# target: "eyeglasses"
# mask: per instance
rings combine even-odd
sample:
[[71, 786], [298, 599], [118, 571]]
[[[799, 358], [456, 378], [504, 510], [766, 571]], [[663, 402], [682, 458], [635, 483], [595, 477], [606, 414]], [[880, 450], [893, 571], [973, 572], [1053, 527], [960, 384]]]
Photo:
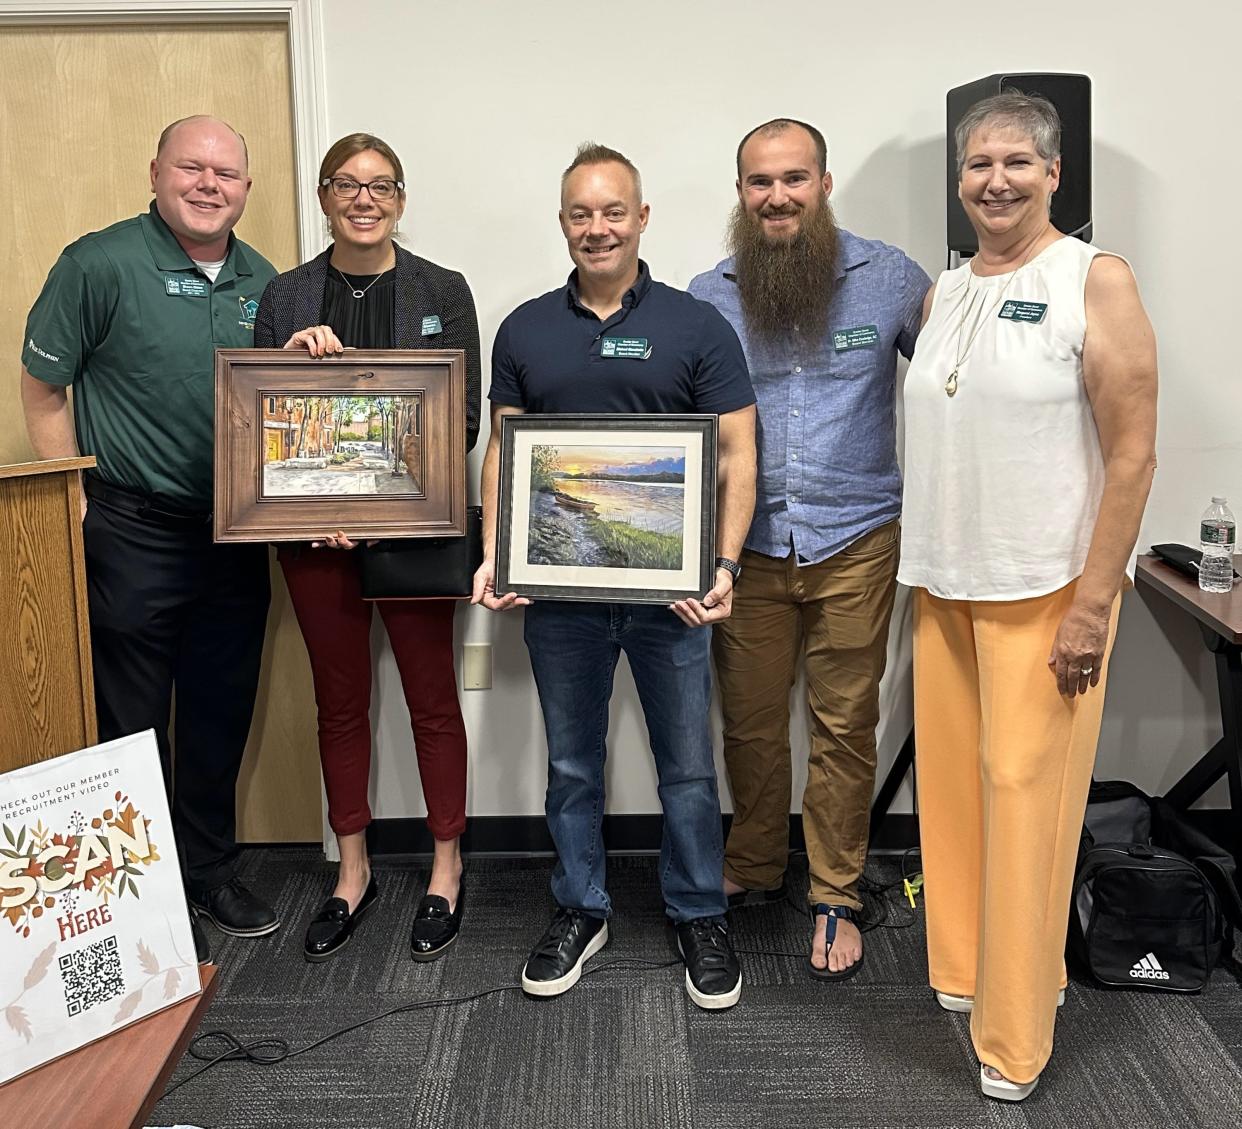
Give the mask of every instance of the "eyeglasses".
[[350, 177], [324, 177], [320, 182], [323, 187], [331, 186], [334, 195], [340, 198], [353, 199], [359, 195], [362, 189], [367, 189], [372, 200], [385, 201], [393, 199], [399, 190], [405, 190], [404, 182], [386, 178], [361, 183]]

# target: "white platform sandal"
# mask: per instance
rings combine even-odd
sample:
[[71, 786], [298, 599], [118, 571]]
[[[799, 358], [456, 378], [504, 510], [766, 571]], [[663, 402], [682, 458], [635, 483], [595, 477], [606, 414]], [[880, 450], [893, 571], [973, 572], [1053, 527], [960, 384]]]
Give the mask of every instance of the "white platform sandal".
[[[969, 1013], [973, 1010], [974, 998], [969, 996], [957, 996], [935, 991], [935, 997], [940, 1007], [947, 1011], [957, 1013]], [[1058, 992], [1057, 1007], [1064, 1006], [1066, 996], [1064, 988]]]
[[1038, 1084], [1038, 1077], [1028, 1083], [1022, 1084], [1015, 1083], [1003, 1078], [992, 1078], [988, 1076], [986, 1065], [980, 1065], [980, 1081], [981, 1091], [984, 1095], [1001, 1101], [1018, 1102], [1028, 1097], [1035, 1089]]

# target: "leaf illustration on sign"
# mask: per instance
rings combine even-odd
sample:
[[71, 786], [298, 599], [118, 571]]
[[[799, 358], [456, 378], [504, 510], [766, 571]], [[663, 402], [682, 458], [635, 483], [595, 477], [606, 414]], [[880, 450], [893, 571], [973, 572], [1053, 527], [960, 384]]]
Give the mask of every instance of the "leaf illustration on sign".
[[8, 1024], [14, 1031], [28, 1042], [32, 1039], [33, 1033], [24, 1010], [15, 1004], [5, 1008], [5, 1017]]
[[144, 972], [151, 976], [157, 975], [160, 970], [159, 963], [152, 952], [146, 945], [144, 941], [139, 940], [137, 945], [139, 960], [141, 966]]
[[54, 941], [45, 948], [35, 959], [23, 982], [23, 990], [29, 990], [42, 980], [49, 967], [58, 943]]
[[180, 974], [176, 968], [170, 968], [165, 979], [164, 998], [165, 1000], [174, 998], [180, 983]]
[[142, 996], [142, 988], [130, 994], [123, 1002], [114, 1020], [114, 1025], [122, 1023], [130, 1018], [140, 1003]]

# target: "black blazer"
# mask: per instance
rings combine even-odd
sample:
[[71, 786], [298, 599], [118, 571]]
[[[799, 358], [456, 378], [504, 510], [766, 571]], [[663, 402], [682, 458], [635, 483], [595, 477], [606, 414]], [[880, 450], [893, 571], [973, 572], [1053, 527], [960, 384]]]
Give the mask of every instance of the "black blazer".
[[[471, 290], [462, 274], [439, 266], [394, 244], [396, 260], [394, 332], [397, 349], [435, 348], [465, 350], [467, 451], [473, 448], [479, 432], [481, 371], [479, 331]], [[255, 347], [280, 348], [296, 331], [320, 324], [331, 247], [307, 263], [279, 275], [268, 284], [260, 300], [254, 331]], [[438, 314], [443, 331], [430, 337], [422, 337], [423, 318]]]

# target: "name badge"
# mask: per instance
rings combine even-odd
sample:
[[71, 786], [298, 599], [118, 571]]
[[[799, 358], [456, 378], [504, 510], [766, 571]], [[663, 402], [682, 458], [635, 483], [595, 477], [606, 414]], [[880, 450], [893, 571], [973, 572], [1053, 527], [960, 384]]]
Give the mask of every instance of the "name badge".
[[877, 325], [865, 325], [841, 329], [833, 330], [832, 337], [834, 350], [840, 352], [872, 346], [880, 341]]
[[646, 338], [617, 337], [603, 337], [601, 343], [600, 356], [607, 358], [648, 360], [652, 353], [652, 349]]
[[209, 293], [208, 285], [203, 278], [187, 275], [165, 275], [166, 294], [176, 296], [207, 297]]
[[442, 325], [441, 318], [437, 315], [432, 315], [422, 318], [421, 331], [422, 336], [426, 336], [438, 334], [442, 332]]
[[1047, 303], [1008, 300], [1004, 302], [997, 317], [1003, 319], [1035, 324], [1041, 323], [1044, 319], [1048, 307]]

